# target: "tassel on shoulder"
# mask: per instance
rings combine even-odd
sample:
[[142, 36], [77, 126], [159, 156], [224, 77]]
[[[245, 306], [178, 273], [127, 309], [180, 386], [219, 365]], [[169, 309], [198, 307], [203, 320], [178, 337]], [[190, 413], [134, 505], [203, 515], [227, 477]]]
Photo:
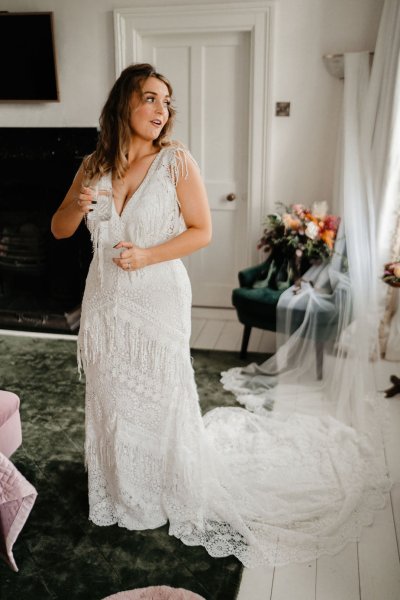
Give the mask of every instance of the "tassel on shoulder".
[[168, 165], [171, 178], [175, 186], [176, 186], [181, 178], [188, 179], [189, 175], [188, 162], [189, 161], [199, 169], [198, 164], [186, 146], [180, 142], [175, 141], [170, 144], [170, 152], [168, 152]]

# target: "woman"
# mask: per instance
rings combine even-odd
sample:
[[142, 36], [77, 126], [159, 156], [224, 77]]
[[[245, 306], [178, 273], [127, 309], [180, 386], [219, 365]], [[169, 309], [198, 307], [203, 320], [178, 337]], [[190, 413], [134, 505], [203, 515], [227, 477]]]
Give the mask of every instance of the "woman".
[[241, 408], [216, 409], [201, 419], [189, 348], [191, 293], [188, 277], [180, 258], [210, 243], [211, 224], [205, 189], [196, 165], [185, 147], [167, 141], [174, 115], [171, 85], [148, 64], [128, 66], [116, 82], [102, 111], [100, 139], [96, 151], [83, 163], [67, 195], [52, 220], [52, 232], [57, 238], [70, 237], [93, 206], [89, 185], [113, 190], [112, 219], [103, 222], [87, 219], [95, 249], [85, 288], [78, 345], [86, 376], [86, 432], [85, 453], [89, 479], [90, 520], [99, 525], [119, 524], [130, 529], [156, 528], [169, 521], [171, 533], [190, 545], [203, 544], [212, 556], [236, 555], [246, 566], [308, 560], [326, 552], [334, 552], [359, 533], [365, 515], [371, 516], [368, 482], [377, 480], [369, 468], [370, 456], [360, 443], [355, 431], [334, 419], [274, 413], [255, 415]]
[[[189, 350], [191, 291], [186, 271], [179, 258], [207, 245], [211, 238], [211, 221], [205, 188], [196, 165], [185, 148], [167, 142], [175, 112], [171, 105], [172, 90], [168, 81], [146, 63], [126, 68], [113, 87], [101, 115], [101, 131], [97, 149], [81, 166], [70, 189], [52, 221], [52, 231], [56, 238], [71, 236], [92, 208], [91, 191], [87, 184], [113, 189], [113, 210], [110, 222], [86, 221], [95, 242], [94, 257], [90, 267], [83, 301], [79, 345], [79, 353], [85, 368], [87, 384], [86, 405], [86, 458], [89, 474], [90, 518], [99, 525], [107, 525], [118, 521], [130, 528], [157, 527], [165, 522], [165, 512], [152, 488], [161, 489], [163, 473], [159, 467], [166, 458], [160, 450], [162, 430], [168, 419], [173, 393], [171, 385], [176, 385], [185, 368], [191, 370]], [[129, 500], [131, 492], [142, 487], [143, 491], [130, 511]]]

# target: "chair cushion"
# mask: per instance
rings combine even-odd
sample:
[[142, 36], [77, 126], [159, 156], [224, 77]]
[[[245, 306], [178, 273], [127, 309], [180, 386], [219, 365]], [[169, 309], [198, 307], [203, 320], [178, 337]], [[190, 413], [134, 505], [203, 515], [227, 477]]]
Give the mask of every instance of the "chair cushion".
[[19, 397], [15, 394], [11, 392], [4, 391], [0, 391], [0, 427], [5, 423], [19, 410], [20, 402]]
[[276, 307], [279, 299], [283, 291], [269, 288], [237, 288], [233, 290], [232, 297], [232, 304], [238, 309], [249, 311], [254, 314], [262, 317], [276, 313]]
[[[271, 331], [276, 331], [277, 304], [281, 296], [285, 290], [276, 290], [269, 288], [235, 288], [232, 294], [232, 303], [235, 307], [237, 311], [239, 320], [242, 324]], [[317, 340], [330, 339], [335, 335], [338, 321], [337, 307], [333, 304], [326, 303], [323, 305], [316, 305], [314, 310], [316, 311], [316, 326], [315, 335]], [[290, 323], [288, 323], [291, 334], [302, 324], [307, 306], [307, 299], [305, 298], [304, 305], [300, 304], [291, 311], [291, 318]]]
[[232, 294], [232, 302], [236, 309], [239, 320], [242, 324], [271, 331], [275, 331], [276, 327], [276, 306], [282, 291], [269, 288], [259, 288], [255, 289], [243, 288], [235, 288]]
[[[336, 335], [338, 320], [337, 312], [333, 306], [331, 311], [319, 310], [320, 307], [316, 307], [314, 313], [315, 321], [313, 321], [313, 334], [312, 334], [317, 341], [325, 341], [329, 340]], [[304, 321], [305, 311], [300, 309], [298, 310], [294, 309], [291, 313], [291, 318], [288, 324], [290, 333], [292, 333], [300, 327]], [[305, 334], [309, 333], [306, 329]]]

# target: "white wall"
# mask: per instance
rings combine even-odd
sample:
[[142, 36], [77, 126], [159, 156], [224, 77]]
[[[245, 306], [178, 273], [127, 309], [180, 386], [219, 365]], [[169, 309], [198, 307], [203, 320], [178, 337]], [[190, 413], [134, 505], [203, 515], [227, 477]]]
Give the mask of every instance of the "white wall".
[[330, 204], [333, 182], [333, 167], [336, 150], [336, 142], [343, 88], [343, 82], [332, 77], [326, 70], [321, 58], [323, 54], [374, 50], [383, 0], [277, 0], [274, 34], [273, 101], [288, 100], [293, 104], [290, 118], [274, 117], [271, 132], [272, 149], [270, 155], [270, 194], [269, 203], [278, 202], [289, 204], [298, 202], [310, 205], [315, 201], [324, 200]]
[[[271, 97], [273, 101], [291, 101], [291, 117], [272, 117], [270, 135], [270, 160], [269, 204], [272, 209], [275, 202], [291, 203], [298, 202], [309, 204], [317, 200], [330, 200], [332, 185], [336, 136], [343, 84], [329, 75], [325, 70], [321, 57], [324, 53], [374, 49], [383, 0], [272, 0], [275, 10], [273, 60]], [[0, 0], [0, 10], [19, 11], [54, 11], [55, 32], [61, 102], [38, 104], [0, 104], [0, 126], [96, 126], [102, 105], [115, 77], [114, 66], [113, 9], [128, 6], [187, 4], [190, 0], [151, 0], [147, 2], [143, 0]]]

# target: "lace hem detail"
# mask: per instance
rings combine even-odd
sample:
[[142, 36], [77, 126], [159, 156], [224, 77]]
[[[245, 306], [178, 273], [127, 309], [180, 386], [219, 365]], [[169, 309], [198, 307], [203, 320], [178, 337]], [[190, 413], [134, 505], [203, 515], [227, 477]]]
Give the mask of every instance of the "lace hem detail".
[[[274, 404], [274, 400], [271, 393], [270, 397], [267, 388], [258, 388], [258, 393], [250, 393], [248, 388], [243, 387], [243, 383], [245, 380], [241, 374], [243, 369], [240, 367], [235, 367], [223, 372], [222, 371], [220, 380], [224, 389], [231, 392], [235, 395], [237, 402], [244, 406], [249, 410], [253, 412], [263, 411], [263, 409], [272, 410]], [[276, 378], [271, 377], [271, 388], [273, 390], [274, 380], [276, 384]]]

